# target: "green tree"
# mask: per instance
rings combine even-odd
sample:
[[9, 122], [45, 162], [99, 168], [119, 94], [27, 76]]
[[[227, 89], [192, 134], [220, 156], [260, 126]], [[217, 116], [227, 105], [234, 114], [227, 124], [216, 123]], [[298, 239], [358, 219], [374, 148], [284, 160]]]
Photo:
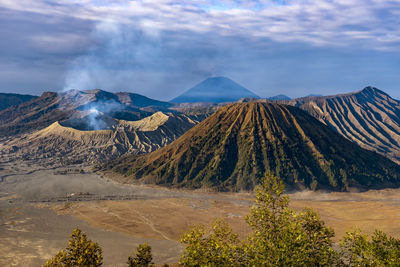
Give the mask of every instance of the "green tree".
[[307, 266], [329, 266], [339, 262], [338, 254], [333, 250], [333, 243], [332, 239], [335, 235], [333, 229], [325, 225], [324, 221], [321, 220], [318, 213], [309, 208], [305, 208], [298, 216], [298, 221], [301, 227], [300, 235], [302, 248], [302, 253], [299, 261], [302, 262]]
[[151, 250], [151, 246], [150, 246], [146, 243], [139, 245], [136, 252], [137, 253], [133, 252], [131, 256], [128, 257], [128, 266], [133, 267], [145, 267], [154, 266]]
[[400, 266], [400, 240], [389, 236], [381, 231], [376, 230], [370, 238], [366, 235], [358, 231], [347, 232], [340, 244], [340, 250], [343, 261], [347, 266]]
[[184, 266], [244, 266], [243, 250], [237, 234], [232, 233], [232, 229], [225, 222], [218, 220], [213, 223], [211, 231], [208, 234], [203, 226], [197, 226], [193, 228], [187, 233], [185, 233], [181, 239], [181, 243], [185, 244], [186, 246], [180, 260], [180, 264]]
[[285, 195], [283, 182], [271, 174], [267, 174], [264, 180], [256, 189], [256, 202], [246, 220], [253, 230], [246, 242], [241, 242], [228, 225], [220, 221], [215, 222], [211, 233], [207, 234], [203, 227], [195, 227], [190, 232], [185, 234], [181, 241], [186, 247], [180, 263], [185, 266], [322, 266], [333, 265], [336, 261], [337, 255], [333, 249], [333, 244], [331, 239], [334, 235], [333, 230], [326, 226], [316, 213], [310, 209], [304, 209], [300, 214], [289, 208], [289, 197]]
[[341, 257], [347, 266], [370, 266], [371, 262], [368, 253], [369, 248], [368, 247], [368, 237], [362, 234], [358, 231], [354, 231], [352, 232], [347, 232], [343, 239], [340, 243], [340, 247]]
[[66, 248], [58, 252], [55, 257], [45, 263], [43, 266], [47, 267], [64, 266], [89, 267], [94, 267], [101, 266], [103, 260], [102, 255], [102, 251], [99, 245], [86, 238], [88, 236], [79, 229], [77, 227], [70, 236], [70, 240]]
[[382, 266], [400, 266], [400, 240], [392, 237], [381, 231], [376, 230], [372, 236], [370, 241], [371, 247], [371, 251], [377, 263]]
[[332, 247], [333, 245], [332, 238], [334, 234], [333, 230], [325, 225], [323, 221], [319, 218], [318, 214], [310, 209], [304, 209], [300, 214], [289, 208], [289, 197], [284, 194], [284, 185], [282, 181], [270, 173], [268, 173], [265, 178], [256, 189], [256, 204], [250, 209], [250, 214], [246, 219], [253, 231], [246, 245], [246, 252], [248, 255], [249, 265], [262, 266], [308, 266], [331, 265], [335, 258], [335, 253]]

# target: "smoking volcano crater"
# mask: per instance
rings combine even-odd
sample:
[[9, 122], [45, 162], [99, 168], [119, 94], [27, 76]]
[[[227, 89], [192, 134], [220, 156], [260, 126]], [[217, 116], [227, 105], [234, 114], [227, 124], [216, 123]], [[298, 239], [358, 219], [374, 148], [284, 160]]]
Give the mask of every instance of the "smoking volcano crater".
[[133, 121], [119, 120], [97, 110], [88, 110], [81, 113], [81, 117], [77, 117], [61, 122], [57, 121], [44, 129], [15, 138], [9, 140], [0, 144], [0, 150], [5, 153], [12, 154], [12, 157], [36, 160], [41, 160], [47, 163], [54, 164], [58, 163], [63, 165], [74, 164], [90, 164], [103, 162], [127, 154], [134, 154], [147, 153], [163, 147], [176, 139], [192, 127], [198, 122], [182, 114], [158, 112], [141, 120]]
[[60, 126], [69, 127], [77, 130], [84, 131], [108, 130], [114, 130], [118, 124], [118, 120], [93, 108], [82, 113], [84, 113], [83, 117], [72, 118], [68, 120], [60, 122]]

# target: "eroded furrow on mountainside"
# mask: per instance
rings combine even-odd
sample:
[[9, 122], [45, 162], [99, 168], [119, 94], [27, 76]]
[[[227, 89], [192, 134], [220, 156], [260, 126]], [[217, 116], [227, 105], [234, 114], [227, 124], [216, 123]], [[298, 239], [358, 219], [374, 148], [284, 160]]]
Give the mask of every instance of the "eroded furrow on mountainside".
[[325, 124], [329, 126], [348, 139], [369, 150], [375, 151], [387, 157], [400, 164], [400, 102], [392, 98], [383, 92], [373, 87], [368, 87], [361, 91], [344, 95], [340, 95], [321, 97], [312, 97], [296, 99], [291, 101], [283, 101], [281, 102], [299, 107]]
[[395, 186], [400, 178], [400, 167], [388, 159], [363, 149], [349, 141], [302, 110], [291, 106], [254, 102], [227, 105], [201, 123], [190, 130], [170, 145], [148, 154], [123, 158], [105, 165], [101, 168], [111, 175], [120, 174], [120, 179], [129, 182], [142, 182], [179, 187], [199, 188], [204, 187], [223, 191], [228, 190], [236, 191], [252, 189], [260, 180], [266, 171], [270, 171], [281, 177], [285, 182], [289, 189], [326, 189], [339, 191], [347, 190], [351, 187], [363, 188]]

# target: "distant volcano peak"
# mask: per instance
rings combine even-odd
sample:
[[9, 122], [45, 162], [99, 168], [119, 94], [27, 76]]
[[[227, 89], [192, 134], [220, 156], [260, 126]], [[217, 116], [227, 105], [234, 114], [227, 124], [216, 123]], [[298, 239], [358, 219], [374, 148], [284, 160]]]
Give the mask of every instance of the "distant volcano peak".
[[209, 83], [222, 83], [226, 82], [233, 83], [237, 83], [235, 82], [231, 79], [227, 77], [223, 76], [212, 76], [207, 78], [202, 82]]
[[242, 98], [259, 98], [256, 94], [230, 79], [226, 77], [220, 76], [215, 77], [210, 77], [193, 87], [188, 90], [176, 98], [170, 101], [177, 103], [184, 103], [207, 102], [217, 103], [228, 102], [235, 102]]

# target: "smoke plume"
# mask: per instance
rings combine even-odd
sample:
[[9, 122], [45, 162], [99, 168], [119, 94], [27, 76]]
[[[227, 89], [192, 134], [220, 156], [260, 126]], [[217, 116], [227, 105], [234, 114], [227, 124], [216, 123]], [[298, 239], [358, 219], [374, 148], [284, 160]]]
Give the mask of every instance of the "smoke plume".
[[[153, 32], [148, 29], [137, 28], [119, 23], [107, 21], [98, 24], [92, 34], [95, 43], [86, 54], [77, 58], [70, 64], [70, 68], [66, 75], [64, 90], [75, 89], [81, 90], [93, 88], [99, 88], [109, 91], [131, 91], [155, 98], [167, 100], [173, 98], [178, 93], [165, 90], [165, 84], [169, 85], [174, 84], [178, 90], [184, 90], [202, 79], [215, 74], [221, 75], [220, 71], [221, 67], [217, 60], [222, 52], [227, 53], [227, 50], [213, 45], [201, 48], [198, 39], [188, 38], [184, 40], [174, 38], [174, 33], [158, 32]], [[208, 41], [212, 43], [213, 39], [208, 37]]]

